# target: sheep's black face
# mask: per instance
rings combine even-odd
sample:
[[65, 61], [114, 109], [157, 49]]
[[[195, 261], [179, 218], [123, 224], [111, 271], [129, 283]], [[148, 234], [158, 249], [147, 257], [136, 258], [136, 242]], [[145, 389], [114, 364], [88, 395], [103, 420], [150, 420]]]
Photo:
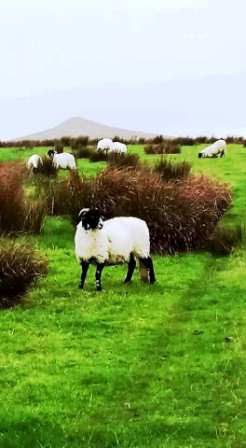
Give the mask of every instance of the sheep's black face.
[[102, 229], [103, 225], [103, 220], [101, 215], [98, 209], [82, 209], [80, 213], [79, 212], [79, 216], [81, 220], [82, 227], [86, 230], [95, 230]]
[[54, 150], [49, 150], [47, 153], [48, 156], [52, 158], [54, 156], [55, 152]]

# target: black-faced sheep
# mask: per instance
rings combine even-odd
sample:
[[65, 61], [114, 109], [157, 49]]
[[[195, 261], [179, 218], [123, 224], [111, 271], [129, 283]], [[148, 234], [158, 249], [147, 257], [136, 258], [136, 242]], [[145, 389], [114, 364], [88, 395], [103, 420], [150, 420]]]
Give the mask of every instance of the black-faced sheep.
[[54, 167], [58, 169], [60, 168], [63, 169], [68, 169], [75, 170], [76, 168], [76, 164], [75, 159], [73, 155], [69, 153], [57, 153], [53, 150], [49, 150], [47, 154], [48, 154], [48, 156], [52, 158]]
[[80, 262], [82, 269], [80, 288], [83, 289], [88, 269], [90, 263], [96, 263], [96, 288], [99, 292], [102, 288], [101, 283], [101, 274], [104, 266], [122, 263], [128, 263], [128, 271], [125, 279], [125, 283], [130, 282], [136, 265], [136, 257], [147, 272], [149, 283], [155, 283], [155, 278], [154, 269], [152, 260], [150, 256], [150, 245], [149, 230], [145, 221], [134, 217], [117, 217], [104, 221], [100, 213], [97, 209], [82, 209], [79, 214], [80, 223], [77, 226], [75, 237], [75, 252], [77, 260]]

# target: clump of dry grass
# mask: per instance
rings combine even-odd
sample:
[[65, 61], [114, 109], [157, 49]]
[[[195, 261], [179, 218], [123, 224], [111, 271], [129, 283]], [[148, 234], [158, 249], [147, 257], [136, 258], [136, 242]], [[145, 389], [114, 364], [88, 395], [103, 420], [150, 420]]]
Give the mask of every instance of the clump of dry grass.
[[76, 222], [79, 210], [84, 207], [98, 207], [106, 218], [117, 216], [135, 216], [145, 220], [150, 230], [152, 251], [160, 253], [174, 253], [178, 251], [186, 251], [195, 248], [201, 248], [213, 232], [219, 220], [231, 203], [231, 195], [227, 185], [223, 184], [204, 176], [191, 176], [167, 181], [163, 181], [162, 176], [146, 168], [137, 169], [127, 168], [123, 169], [115, 168], [109, 168], [98, 174], [96, 178], [87, 178], [81, 177], [76, 173], [71, 173], [69, 179], [54, 185], [53, 197], [54, 213], [71, 215], [72, 221]]
[[4, 163], [0, 164], [0, 233], [7, 233], [21, 230], [23, 227], [23, 221], [25, 218], [25, 205], [23, 187], [23, 182], [25, 174], [25, 168], [23, 164], [13, 162], [15, 163]]
[[41, 157], [42, 161], [41, 163], [39, 160], [38, 167], [33, 169], [33, 173], [37, 175], [40, 175], [48, 177], [56, 177], [58, 171], [56, 167], [54, 166], [52, 158], [49, 157], [45, 155]]
[[25, 196], [24, 181], [27, 174], [24, 165], [16, 162], [12, 163], [6, 163], [0, 164], [0, 234], [15, 234], [25, 232], [40, 232], [41, 230], [46, 210], [44, 203], [40, 200], [35, 202]]
[[154, 166], [154, 171], [159, 174], [162, 179], [162, 180], [167, 181], [171, 179], [178, 179], [186, 177], [190, 174], [192, 168], [190, 163], [185, 161], [177, 162], [172, 161], [167, 159], [163, 157], [161, 157], [161, 159], [156, 162]]
[[82, 148], [86, 148], [88, 145], [89, 141], [89, 137], [87, 136], [81, 136], [79, 137], [70, 139], [70, 144], [72, 149], [79, 150]]
[[103, 151], [92, 151], [89, 158], [90, 158], [90, 161], [93, 162], [106, 161], [108, 160], [108, 156], [107, 152]]
[[211, 236], [209, 238], [205, 246], [205, 248], [215, 255], [224, 256], [230, 255], [234, 249], [242, 245], [245, 241], [245, 229], [242, 225], [238, 225], [234, 227], [226, 227], [219, 224], [215, 229]]
[[73, 155], [78, 159], [83, 158], [88, 158], [88, 160], [95, 151], [90, 147], [86, 147], [80, 146], [82, 147], [75, 148], [77, 149], [73, 151]]
[[38, 251], [28, 244], [24, 242], [20, 243], [9, 239], [0, 239], [0, 308], [4, 308], [12, 306], [18, 303], [23, 295], [34, 280], [47, 273], [48, 267], [47, 259], [41, 255]]
[[140, 162], [139, 157], [137, 154], [129, 154], [113, 152], [108, 154], [108, 160], [109, 166], [113, 167], [122, 168], [130, 167], [131, 168], [136, 168], [140, 166]]
[[162, 142], [155, 144], [150, 144], [146, 145], [144, 149], [146, 154], [176, 154], [181, 153], [181, 149], [179, 143], [178, 143], [174, 140], [163, 140]]

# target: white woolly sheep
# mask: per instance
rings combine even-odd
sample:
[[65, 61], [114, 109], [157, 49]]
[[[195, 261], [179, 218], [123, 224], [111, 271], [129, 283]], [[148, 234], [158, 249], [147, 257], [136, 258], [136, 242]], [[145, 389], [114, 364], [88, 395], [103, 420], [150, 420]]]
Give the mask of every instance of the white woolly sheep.
[[112, 145], [112, 146], [109, 152], [126, 153], [127, 153], [127, 146], [124, 144], [120, 142], [114, 142]]
[[82, 268], [80, 288], [83, 289], [86, 276], [90, 263], [96, 263], [96, 288], [99, 292], [102, 288], [101, 283], [101, 274], [105, 265], [113, 265], [121, 263], [128, 263], [128, 270], [125, 283], [130, 282], [136, 265], [135, 256], [139, 259], [140, 264], [144, 267], [147, 272], [149, 283], [155, 283], [155, 278], [154, 269], [152, 260], [150, 256], [150, 245], [149, 230], [145, 221], [134, 217], [117, 217], [104, 221], [98, 209], [82, 209], [79, 214], [80, 221], [77, 227], [75, 235], [75, 252], [77, 260], [80, 262]]
[[43, 164], [42, 159], [39, 155], [35, 154], [31, 155], [33, 156], [30, 156], [27, 162], [27, 166], [28, 170], [33, 171], [35, 168], [36, 170], [41, 163], [41, 165]]
[[97, 146], [97, 151], [103, 151], [108, 152], [110, 151], [113, 144], [112, 140], [108, 138], [104, 138], [104, 139], [99, 140]]
[[53, 159], [53, 164], [55, 168], [60, 169], [58, 168], [64, 169], [68, 169], [75, 170], [76, 168], [76, 164], [75, 159], [73, 155], [69, 153], [57, 153], [53, 150], [49, 150], [47, 155]]
[[226, 150], [226, 141], [222, 139], [221, 139], [219, 140], [218, 140], [208, 147], [198, 153], [198, 157], [201, 158], [219, 158], [225, 156]]

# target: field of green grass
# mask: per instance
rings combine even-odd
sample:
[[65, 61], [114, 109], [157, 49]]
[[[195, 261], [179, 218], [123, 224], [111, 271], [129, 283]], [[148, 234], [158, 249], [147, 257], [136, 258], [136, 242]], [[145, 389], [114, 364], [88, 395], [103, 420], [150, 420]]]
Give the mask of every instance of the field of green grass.
[[[49, 274], [28, 292], [23, 303], [17, 307], [0, 312], [0, 448], [114, 448], [246, 448], [246, 247], [238, 248], [230, 257], [217, 257], [205, 252], [200, 252], [153, 258], [158, 282], [152, 286], [140, 283], [137, 271], [130, 286], [122, 285], [126, 266], [105, 268], [102, 277], [104, 290], [96, 294], [94, 282], [95, 267], [90, 268], [85, 290], [78, 290], [80, 268], [75, 261], [73, 240], [74, 230], [69, 221], [63, 218], [49, 217], [46, 221], [43, 233], [30, 239], [49, 257]], [[183, 147], [180, 155], [172, 156], [173, 159], [191, 161], [193, 173], [203, 172], [231, 184], [233, 192], [233, 206], [223, 219], [227, 224], [246, 223], [246, 149], [239, 145], [229, 145], [228, 156], [223, 159], [197, 159], [198, 146]], [[37, 150], [0, 149], [0, 161], [24, 159], [33, 152], [46, 152], [45, 147]], [[104, 167], [105, 163], [93, 163], [81, 158], [79, 162], [79, 170], [92, 175]], [[129, 151], [137, 153], [152, 164], [157, 156], [146, 156], [141, 146], [131, 146]]]

